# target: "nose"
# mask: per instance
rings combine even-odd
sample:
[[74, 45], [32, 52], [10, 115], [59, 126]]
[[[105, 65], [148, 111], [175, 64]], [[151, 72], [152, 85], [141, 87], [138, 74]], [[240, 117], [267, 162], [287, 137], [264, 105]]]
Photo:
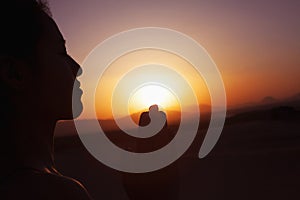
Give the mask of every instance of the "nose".
[[70, 56], [72, 69], [75, 76], [77, 77], [81, 75], [83, 71], [82, 70], [81, 66]]
[[83, 72], [81, 67], [77, 62], [77, 64], [79, 67], [77, 71], [77, 76], [80, 76]]

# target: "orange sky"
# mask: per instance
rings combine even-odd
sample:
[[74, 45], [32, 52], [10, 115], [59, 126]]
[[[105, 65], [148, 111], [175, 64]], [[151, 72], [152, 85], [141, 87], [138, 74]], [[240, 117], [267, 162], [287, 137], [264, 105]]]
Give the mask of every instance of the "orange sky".
[[[233, 105], [259, 101], [265, 96], [273, 96], [277, 98], [284, 98], [300, 92], [300, 42], [299, 38], [300, 32], [300, 1], [246, 1], [248, 2], [233, 0], [225, 1], [195, 1], [191, 0], [183, 1], [176, 0], [172, 1], [156, 0], [152, 1], [140, 0], [125, 1], [121, 0], [111, 1], [81, 1], [77, 0], [71, 1], [49, 0], [51, 10], [54, 17], [67, 41], [68, 52], [81, 64], [84, 59], [95, 46], [110, 36], [119, 32], [134, 28], [152, 26], [169, 28], [185, 33], [194, 39], [206, 49], [217, 65], [223, 77], [226, 89], [228, 104]], [[199, 97], [205, 102], [207, 97], [199, 93]], [[116, 77], [112, 76], [112, 80]]]
[[[111, 105], [113, 92], [116, 86], [124, 74], [126, 74], [128, 81], [124, 83], [129, 85], [134, 79], [141, 79], [143, 80], [147, 78], [152, 79], [158, 78], [159, 80], [164, 79], [165, 83], [173, 84], [178, 90], [185, 91], [189, 90], [185, 85], [181, 85], [177, 77], [180, 76], [191, 85], [193, 92], [196, 96], [198, 101], [202, 104], [210, 104], [209, 94], [206, 85], [201, 77], [190, 63], [176, 55], [162, 50], [146, 49], [147, 50], [142, 50], [131, 52], [121, 57], [113, 62], [106, 71], [99, 83], [96, 93], [96, 109], [98, 112], [98, 117], [103, 118], [108, 118], [112, 116]], [[148, 100], [138, 97], [131, 102], [130, 99], [124, 99], [125, 93], [133, 91], [124, 87], [119, 96], [118, 101], [114, 106], [115, 110], [119, 111], [118, 116], [123, 116], [127, 114], [120, 112], [123, 106], [128, 106], [131, 114], [138, 112], [143, 109], [147, 109], [152, 104], [145, 104], [145, 107], [137, 107], [131, 103], [138, 104]], [[193, 96], [188, 96], [188, 93], [185, 94], [185, 100], [183, 101], [176, 96], [176, 91], [173, 95], [171, 94], [164, 99], [169, 103], [164, 105], [162, 101], [163, 109], [180, 110], [180, 106], [186, 108], [195, 105], [192, 100]], [[144, 64], [147, 71], [145, 74], [145, 70], [133, 71], [138, 66], [143, 66]], [[152, 96], [158, 96], [160, 91], [155, 91]], [[154, 71], [148, 69], [152, 67]], [[178, 85], [174, 85], [174, 83], [178, 83]], [[130, 96], [134, 97], [134, 93]], [[152, 98], [151, 94], [148, 98]], [[152, 102], [158, 104], [160, 102]], [[168, 88], [164, 90], [167, 92]]]

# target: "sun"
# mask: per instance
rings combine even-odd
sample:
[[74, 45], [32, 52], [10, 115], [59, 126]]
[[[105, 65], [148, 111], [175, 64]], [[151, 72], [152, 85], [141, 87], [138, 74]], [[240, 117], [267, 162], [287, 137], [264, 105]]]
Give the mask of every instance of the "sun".
[[172, 107], [176, 107], [178, 103], [176, 96], [168, 89], [160, 85], [156, 84], [149, 84], [144, 86], [143, 86], [134, 91], [129, 100], [129, 109], [131, 112], [135, 112], [144, 110], [148, 110], [148, 109], [151, 105], [156, 104], [162, 109], [166, 109]]

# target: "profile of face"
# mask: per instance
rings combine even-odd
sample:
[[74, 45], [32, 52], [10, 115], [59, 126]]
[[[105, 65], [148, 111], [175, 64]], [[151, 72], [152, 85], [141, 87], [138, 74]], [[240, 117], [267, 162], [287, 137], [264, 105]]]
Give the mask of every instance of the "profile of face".
[[[39, 2], [34, 0], [13, 0], [3, 2], [5, 12], [0, 12], [0, 23], [3, 28], [0, 33], [0, 108], [1, 112], [0, 121], [0, 130], [2, 137], [0, 148], [0, 153], [3, 163], [0, 167], [0, 178], [1, 182], [0, 193], [0, 199], [6, 198], [13, 199], [31, 199], [47, 197], [51, 199], [90, 199], [88, 194], [84, 187], [76, 181], [61, 175], [56, 169], [54, 163], [54, 130], [57, 121], [76, 118], [82, 111], [80, 83], [76, 78], [82, 73], [80, 66], [66, 53], [65, 41], [56, 24]], [[13, 191], [21, 191], [16, 193]]]
[[[75, 78], [82, 73], [80, 66], [66, 52], [65, 41], [56, 24], [53, 19], [46, 14], [44, 12], [41, 16], [42, 25], [44, 30], [37, 44], [36, 50], [36, 64], [37, 68], [33, 78], [31, 91], [33, 97], [34, 105], [39, 106], [38, 110], [42, 118], [45, 114], [46, 116], [58, 120], [67, 119], [71, 119], [79, 116], [82, 111], [82, 105], [81, 100], [82, 92], [80, 89], [80, 82]], [[73, 96], [73, 91], [74, 93], [74, 99]]]

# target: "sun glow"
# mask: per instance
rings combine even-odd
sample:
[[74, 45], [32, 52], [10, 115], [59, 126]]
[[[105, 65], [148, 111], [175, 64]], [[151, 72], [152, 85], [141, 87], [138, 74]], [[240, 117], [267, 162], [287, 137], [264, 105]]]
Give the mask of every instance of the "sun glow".
[[[91, 98], [95, 98], [95, 105], [97, 117], [101, 119], [121, 118], [129, 115], [140, 114], [141, 112], [148, 111], [149, 107], [154, 104], [158, 105], [161, 111], [167, 112], [186, 110], [193, 112], [193, 106], [197, 106], [192, 100], [192, 96], [187, 92], [192, 89], [199, 102], [210, 104], [210, 97], [204, 81], [191, 64], [180, 57], [174, 54], [161, 50], [145, 49], [131, 52], [115, 60], [106, 70], [99, 82], [94, 96], [83, 96], [83, 101]], [[85, 117], [88, 118], [90, 113], [94, 112], [92, 107], [85, 107], [87, 113]], [[184, 83], [189, 83], [190, 85]]]
[[154, 104], [157, 104], [160, 108], [165, 109], [173, 107], [178, 107], [178, 102], [175, 95], [168, 89], [162, 86], [154, 84], [150, 84], [141, 87], [134, 91], [130, 99], [129, 100], [129, 108], [130, 112], [138, 111], [143, 110], [148, 110], [149, 107]]

